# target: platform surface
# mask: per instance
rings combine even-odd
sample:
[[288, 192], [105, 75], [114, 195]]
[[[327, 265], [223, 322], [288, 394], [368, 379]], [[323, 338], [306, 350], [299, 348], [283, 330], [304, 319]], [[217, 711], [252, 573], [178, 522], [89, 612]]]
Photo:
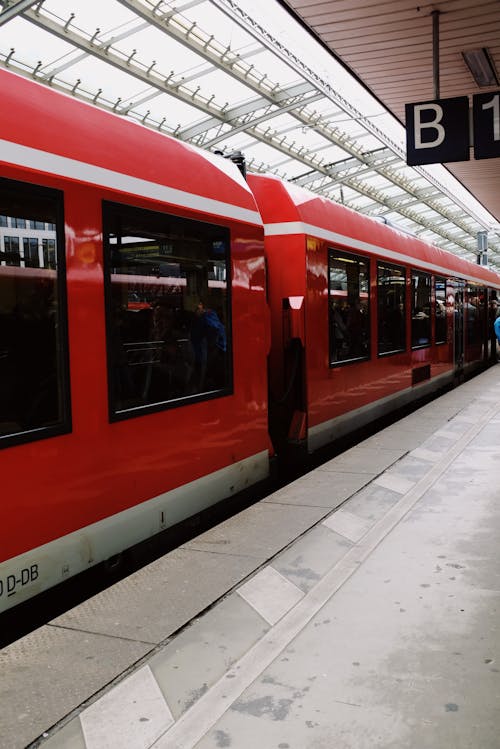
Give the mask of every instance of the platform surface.
[[500, 366], [495, 366], [362, 443], [17, 642], [0, 651], [0, 748], [40, 746], [44, 749], [215, 749], [221, 746], [242, 749], [500, 749]]

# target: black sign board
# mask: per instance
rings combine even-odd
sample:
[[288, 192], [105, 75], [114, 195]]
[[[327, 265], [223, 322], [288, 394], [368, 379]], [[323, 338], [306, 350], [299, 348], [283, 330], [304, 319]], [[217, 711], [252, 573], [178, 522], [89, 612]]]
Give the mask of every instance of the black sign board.
[[500, 91], [495, 92], [484, 93], [473, 96], [473, 115], [474, 137], [474, 155], [475, 159], [483, 159], [487, 158], [500, 157]]
[[469, 160], [470, 137], [469, 132], [469, 101], [467, 96], [463, 96], [405, 105], [406, 117], [407, 164], [412, 166], [435, 163], [442, 163]]

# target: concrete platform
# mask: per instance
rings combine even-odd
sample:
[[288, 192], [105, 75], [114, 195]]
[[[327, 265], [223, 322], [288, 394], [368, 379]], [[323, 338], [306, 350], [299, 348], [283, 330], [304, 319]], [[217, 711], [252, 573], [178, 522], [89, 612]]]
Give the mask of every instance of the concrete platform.
[[218, 747], [277, 749], [500, 749], [500, 367], [496, 366], [371, 438], [35, 632], [0, 652], [0, 748], [40, 746], [44, 749], [214, 749]]

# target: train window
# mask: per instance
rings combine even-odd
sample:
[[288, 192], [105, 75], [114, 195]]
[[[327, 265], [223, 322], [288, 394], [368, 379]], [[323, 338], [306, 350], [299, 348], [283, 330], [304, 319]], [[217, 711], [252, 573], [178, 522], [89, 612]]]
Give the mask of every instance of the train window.
[[367, 259], [349, 254], [340, 253], [336, 250], [329, 250], [329, 331], [330, 365], [366, 359], [370, 356], [369, 335], [369, 263]]
[[103, 203], [107, 275], [107, 313], [110, 416], [112, 420], [223, 395], [231, 392], [232, 382], [230, 347], [230, 238], [228, 229], [217, 225], [111, 203]]
[[404, 267], [379, 263], [377, 271], [378, 306], [378, 355], [402, 352], [406, 347], [406, 331], [405, 324], [406, 316], [405, 312], [406, 308], [406, 284]]
[[435, 343], [438, 344], [446, 343], [447, 339], [446, 303], [446, 279], [439, 277], [435, 277]]
[[[70, 429], [66, 323], [66, 312], [64, 274], [63, 198], [60, 192], [8, 180], [0, 180], [0, 214], [8, 217], [0, 230], [0, 445], [4, 446], [63, 433]], [[44, 259], [41, 247], [43, 238], [50, 239], [54, 247], [54, 252], [49, 262]], [[25, 228], [34, 220], [44, 228], [37, 231]]]
[[430, 274], [412, 270], [411, 277], [412, 287], [411, 322], [411, 342], [412, 348], [416, 348], [430, 345], [431, 341], [431, 278]]

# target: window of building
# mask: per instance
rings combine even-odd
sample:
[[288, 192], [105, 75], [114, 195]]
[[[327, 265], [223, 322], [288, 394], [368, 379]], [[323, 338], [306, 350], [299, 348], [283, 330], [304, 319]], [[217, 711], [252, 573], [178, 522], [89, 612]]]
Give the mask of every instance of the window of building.
[[[39, 251], [38, 244], [38, 238], [24, 237], [23, 240], [23, 250], [25, 266], [28, 267], [40, 267]], [[54, 243], [55, 246], [55, 240]]]
[[0, 270], [0, 445], [4, 446], [58, 434], [70, 428], [64, 271], [63, 200], [60, 192], [8, 180], [0, 180], [0, 213], [14, 217], [17, 222], [33, 219], [43, 222], [49, 220], [57, 226], [52, 242], [57, 248], [54, 268], [22, 267], [19, 262], [19, 237], [3, 237], [6, 254], [10, 256]]
[[8, 217], [4, 215], [0, 215], [0, 227], [7, 227], [8, 225]]
[[26, 228], [26, 220], [23, 218], [15, 217], [11, 217], [11, 226], [15, 228], [22, 228], [22, 229]]
[[4, 252], [2, 258], [5, 262], [7, 266], [19, 266], [21, 258], [20, 257], [20, 248], [19, 237], [4, 236]]
[[404, 267], [379, 262], [377, 271], [378, 311], [378, 355], [395, 353], [404, 351], [406, 347], [406, 283]]
[[412, 284], [411, 317], [411, 342], [412, 348], [427, 346], [431, 345], [431, 275], [420, 271], [412, 270], [411, 277]]
[[447, 327], [446, 304], [446, 278], [435, 277], [435, 343], [438, 344], [446, 343], [447, 339]]
[[330, 249], [329, 254], [329, 319], [330, 365], [369, 358], [370, 354], [369, 286], [369, 261], [364, 258]]
[[46, 238], [42, 238], [43, 267], [56, 269], [56, 243], [54, 239]]
[[215, 397], [231, 392], [232, 382], [230, 321], [230, 232], [224, 227], [116, 204], [103, 203], [107, 277], [108, 356], [111, 418], [122, 418], [149, 410], [158, 410], [197, 400]]

